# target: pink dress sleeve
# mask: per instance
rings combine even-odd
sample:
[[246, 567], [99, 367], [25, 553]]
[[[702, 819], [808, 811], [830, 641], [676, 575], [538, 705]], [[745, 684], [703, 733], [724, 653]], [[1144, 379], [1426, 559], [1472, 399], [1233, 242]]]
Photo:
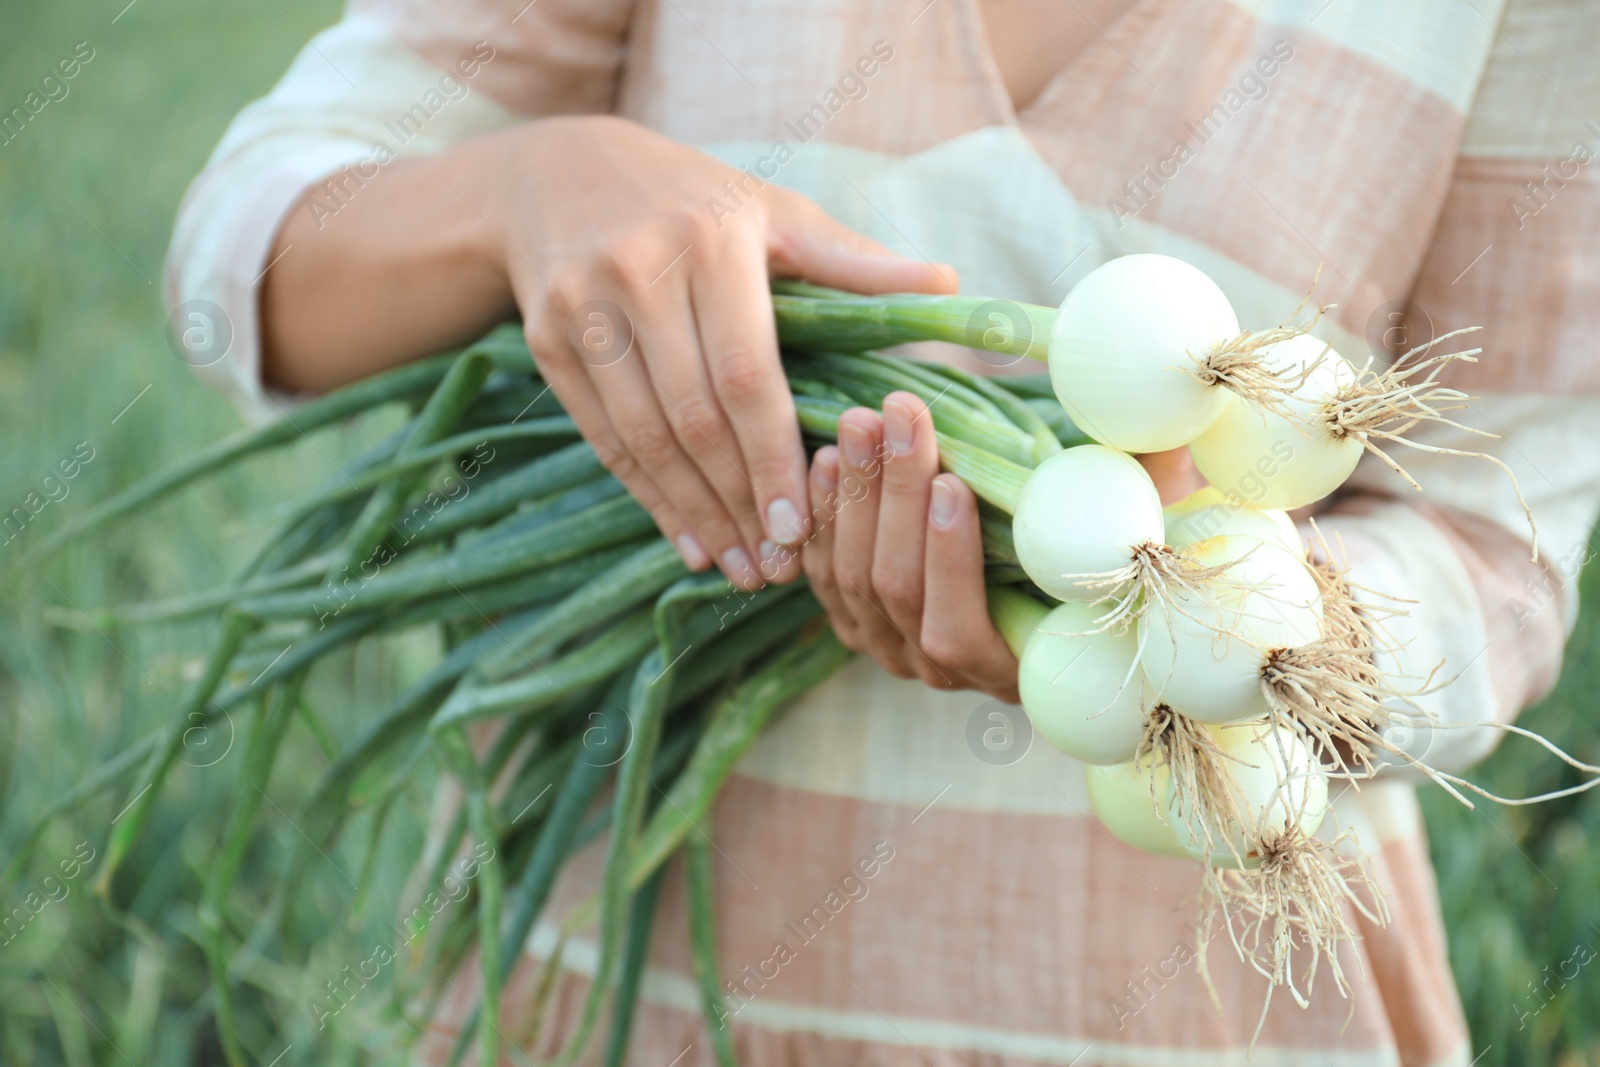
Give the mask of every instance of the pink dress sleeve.
[[[1389, 665], [1418, 681], [1439, 665], [1434, 681], [1454, 683], [1414, 701], [1432, 723], [1415, 731], [1414, 745], [1441, 769], [1461, 769], [1487, 754], [1504, 733], [1463, 724], [1507, 721], [1553, 686], [1577, 611], [1577, 584], [1600, 501], [1600, 166], [1600, 124], [1592, 116], [1600, 79], [1550, 54], [1535, 63], [1509, 49], [1496, 47], [1473, 106], [1447, 194], [1404, 321], [1397, 318], [1394, 342], [1416, 344], [1466, 326], [1483, 328], [1457, 339], [1459, 348], [1482, 347], [1477, 363], [1455, 363], [1445, 379], [1473, 397], [1453, 418], [1488, 437], [1445, 426], [1419, 426], [1407, 436], [1425, 446], [1486, 452], [1512, 470], [1537, 523], [1539, 559], [1530, 560], [1530, 529], [1507, 472], [1487, 462], [1399, 447], [1391, 450], [1423, 487], [1420, 495], [1373, 457], [1363, 460], [1346, 494], [1320, 524], [1342, 544], [1363, 583], [1415, 601], [1393, 628], [1405, 647]], [[1600, 23], [1573, 14], [1561, 55], [1595, 47]], [[1539, 69], [1552, 63], [1588, 85], [1553, 94]], [[1515, 5], [1506, 18], [1530, 17]]]
[[[275, 238], [285, 216], [314, 188], [308, 207], [320, 222], [337, 213], [369, 183], [380, 181], [390, 160], [427, 154], [531, 116], [608, 110], [619, 70], [629, 4], [543, 0], [535, 4], [478, 2], [453, 5], [417, 0], [357, 0], [339, 23], [314, 36], [272, 90], [239, 113], [182, 201], [167, 258], [163, 288], [174, 327], [198, 372], [251, 418], [270, 418], [292, 400], [261, 388], [257, 291], [265, 272], [272, 267]], [[292, 245], [277, 255], [295, 255]]]

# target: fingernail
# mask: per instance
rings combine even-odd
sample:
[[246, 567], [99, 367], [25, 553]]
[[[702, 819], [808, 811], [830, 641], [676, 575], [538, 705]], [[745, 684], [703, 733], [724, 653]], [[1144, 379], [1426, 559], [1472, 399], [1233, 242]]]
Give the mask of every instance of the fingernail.
[[683, 533], [676, 538], [674, 543], [686, 565], [692, 570], [697, 571], [710, 564], [710, 558], [697, 539], [691, 533]]
[[761, 577], [768, 582], [776, 581], [792, 551], [769, 540], [763, 540], [758, 547], [761, 555]]
[[930, 516], [934, 525], [942, 529], [950, 526], [954, 520], [957, 506], [955, 494], [948, 484], [936, 479], [932, 484], [930, 506]]
[[883, 411], [885, 431], [885, 439], [892, 453], [897, 456], [909, 454], [913, 446], [914, 429], [910, 411], [902, 404], [892, 400], [884, 404]]
[[805, 533], [799, 512], [793, 503], [786, 498], [778, 498], [769, 505], [767, 511], [767, 531], [774, 540], [786, 544], [791, 544], [801, 539]]
[[814, 463], [818, 484], [824, 493], [830, 494], [837, 491], [839, 473], [836, 452], [832, 454], [819, 450]]
[[873, 447], [872, 436], [864, 429], [852, 423], [843, 423], [840, 431], [841, 447], [847, 462], [853, 467], [858, 469], [865, 468], [872, 460]]
[[726, 550], [721, 554], [721, 561], [724, 572], [732, 579], [745, 583], [759, 582], [759, 578], [751, 563], [748, 553], [743, 548], [735, 546]]

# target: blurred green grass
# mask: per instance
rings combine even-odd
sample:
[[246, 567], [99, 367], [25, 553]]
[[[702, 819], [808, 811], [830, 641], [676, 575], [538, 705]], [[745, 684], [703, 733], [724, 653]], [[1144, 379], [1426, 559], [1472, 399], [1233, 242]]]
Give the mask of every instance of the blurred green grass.
[[[326, 474], [382, 426], [347, 426], [218, 479], [36, 567], [16, 568], [22, 548], [113, 490], [238, 427], [237, 415], [166, 348], [160, 291], [162, 259], [179, 199], [234, 113], [276, 81], [308, 35], [337, 19], [339, 6], [323, 0], [256, 3], [159, 0], [33, 4], [0, 1], [0, 113], [9, 113], [81, 41], [95, 50], [62, 99], [50, 102], [0, 154], [0, 510], [23, 505], [64, 458], [94, 452], [59, 500], [46, 505], [23, 535], [0, 552], [0, 867], [35, 813], [101, 762], [164, 723], [208, 636], [203, 624], [78, 633], [45, 625], [46, 606], [107, 604], [217, 584], [255, 547], [267, 506]], [[48, 902], [20, 933], [0, 934], [0, 1062], [10, 1064], [221, 1063], [210, 1029], [203, 957], [194, 941], [196, 886], [210, 864], [243, 742], [224, 724], [193, 735], [174, 789], [118, 883], [122, 915], [103, 909], [88, 890], [94, 869], [65, 880], [79, 843], [98, 851], [125, 797], [121, 788], [55, 824], [29, 874], [4, 903], [8, 914], [32, 892]], [[282, 972], [261, 960], [248, 969], [240, 1031], [254, 1062], [309, 1063], [396, 1062], [397, 1013], [375, 989], [320, 1034], [310, 1004], [324, 982], [369, 955], [374, 937], [395, 937], [387, 918], [415, 857], [431, 792], [428, 774], [419, 775], [372, 866], [375, 891], [357, 913], [339, 870], [357, 878], [365, 860], [362, 826], [332, 856], [302, 912], [324, 918], [302, 928], [312, 962], [303, 974]], [[429, 641], [361, 648], [314, 679], [309, 701], [344, 738], [436, 656]], [[327, 762], [303, 730], [273, 780], [273, 795], [303, 797]], [[240, 884], [269, 885], [281, 848], [251, 854]], [[286, 846], [297, 831], [279, 814], [276, 843]], [[260, 913], [264, 900], [237, 899], [237, 914]]]
[[[23, 536], [0, 553], [0, 866], [37, 810], [103, 760], [161, 724], [206, 635], [200, 625], [79, 633], [45, 625], [46, 606], [100, 605], [215, 585], [252, 549], [261, 510], [354, 449], [375, 427], [348, 427], [224, 477], [36, 568], [14, 569], [20, 549], [109, 492], [236, 427], [236, 416], [166, 349], [158, 285], [168, 231], [182, 192], [237, 109], [270, 86], [307, 38], [339, 14], [331, 1], [62, 0], [46, 5], [0, 0], [0, 114], [7, 113], [83, 40], [95, 50], [62, 100], [51, 102], [0, 155], [0, 510], [21, 505], [63, 458], [86, 446], [95, 456]], [[217, 838], [231, 777], [224, 730], [195, 737], [186, 767], [119, 886], [144, 885], [115, 915], [92, 900], [84, 872], [52, 889], [41, 880], [85, 843], [98, 850], [123, 798], [119, 791], [58, 822], [7, 910], [29, 891], [60, 895], [12, 942], [0, 935], [0, 1064], [219, 1063], [209, 1027], [203, 960], [192, 939], [194, 891]], [[1600, 797], [1581, 796], [1531, 808], [1465, 811], [1431, 788], [1424, 797], [1456, 972], [1482, 1066], [1600, 1063], [1600, 969], [1571, 963], [1600, 946], [1600, 857], [1588, 844], [1600, 830]], [[308, 1063], [390, 1063], [405, 1023], [379, 993], [319, 1034], [305, 1005], [345, 965], [365, 956], [416, 850], [432, 779], [421, 773], [371, 870], [378, 889], [357, 913], [337, 869], [323, 869], [312, 912], [332, 917], [301, 930], [312, 954], [305, 975], [282, 973], [263, 960], [249, 970], [240, 1028], [255, 1062]], [[1600, 621], [1581, 618], [1558, 690], [1522, 721], [1586, 760], [1599, 763]], [[343, 736], [431, 658], [416, 645], [361, 650], [318, 673], [309, 700]], [[1576, 779], [1530, 743], [1508, 744], [1473, 775], [1489, 788], [1513, 796], [1569, 785]], [[302, 732], [273, 785], [301, 796], [324, 764], [314, 741]], [[360, 824], [327, 865], [355, 874], [366, 860]], [[240, 886], [260, 885], [278, 853], [252, 855]], [[280, 840], [296, 832], [280, 818]], [[246, 915], [262, 902], [238, 901]]]

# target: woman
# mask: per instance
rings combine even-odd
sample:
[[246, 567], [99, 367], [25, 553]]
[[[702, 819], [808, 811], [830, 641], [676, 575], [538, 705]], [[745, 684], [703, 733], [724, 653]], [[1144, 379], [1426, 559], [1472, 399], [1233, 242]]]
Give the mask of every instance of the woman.
[[[1248, 327], [1279, 322], [1322, 270], [1316, 299], [1340, 305], [1318, 331], [1354, 359], [1480, 324], [1484, 361], [1452, 369], [1453, 383], [1481, 395], [1463, 419], [1503, 435], [1483, 446], [1514, 468], [1537, 513], [1544, 553], [1535, 565], [1510, 482], [1486, 465], [1427, 453], [1407, 455], [1422, 495], [1370, 461], [1319, 520], [1363, 584], [1417, 602], [1397, 627], [1413, 674], [1442, 662], [1451, 687], [1418, 701], [1439, 725], [1508, 720], [1554, 681], [1600, 486], [1591, 394], [1600, 380], [1600, 192], [1594, 180], [1600, 19], [1580, 6], [1522, 0], [1495, 14], [1448, 0], [1394, 7], [1354, 0], [1236, 4], [1210, 0], [916, 0], [857, 5], [805, 3], [355, 0], [342, 23], [312, 39], [282, 82], [236, 120], [181, 209], [167, 278], [170, 300], [210, 299], [232, 319], [237, 342], [209, 374], [243, 404], [265, 408], [461, 341], [520, 311], [536, 362], [588, 438], [695, 569], [717, 566], [741, 586], [808, 576], [844, 642], [865, 655], [781, 719], [743, 762], [716, 807], [721, 949], [734, 1042], [746, 1063], [1207, 1063], [1243, 1058], [1265, 985], [1220, 946], [1210, 954], [1220, 1016], [1196, 971], [1192, 918], [1197, 868], [1120, 848], [1089, 816], [1080, 767], [1028, 737], [1014, 707], [1016, 665], [985, 614], [974, 496], [937, 466], [926, 410], [906, 394], [848, 415], [840, 440], [806, 467], [764, 297], [770, 275], [865, 291], [947, 291], [961, 290], [1053, 304], [1091, 268], [1126, 251], [1165, 251], [1216, 277]], [[1466, 1063], [1474, 1058], [1445, 956], [1435, 889], [1411, 782], [1389, 776], [1339, 798], [1340, 825], [1357, 829], [1394, 920], [1345, 950], [1352, 1002], [1323, 980], [1309, 1009], [1274, 1000], [1252, 1063]], [[711, 1063], [694, 1000], [681, 911], [667, 901], [634, 1033], [637, 1063]], [[560, 1044], [581, 1001], [592, 942], [575, 942], [536, 1055]], [[1492, 730], [1431, 730], [1409, 742], [1446, 770], [1469, 766], [1495, 742]], [[512, 1037], [552, 929], [538, 929], [506, 1002]], [[1146, 458], [1170, 500], [1196, 483], [1182, 455]], [[809, 506], [844, 478], [871, 490], [824, 523]], [[597, 856], [570, 869], [552, 915], [593, 886]], [[471, 1009], [465, 998], [436, 1022], [435, 1056]], [[1464, 434], [1417, 431], [1427, 443], [1455, 447]], [[1003, 373], [964, 350], [936, 356]]]

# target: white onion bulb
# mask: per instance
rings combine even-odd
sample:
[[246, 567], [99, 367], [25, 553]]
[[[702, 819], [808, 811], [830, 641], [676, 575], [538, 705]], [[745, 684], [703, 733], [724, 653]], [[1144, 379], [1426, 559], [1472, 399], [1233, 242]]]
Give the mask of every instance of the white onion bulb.
[[1285, 511], [1274, 509], [1260, 509], [1237, 502], [1213, 486], [1207, 486], [1164, 508], [1166, 540], [1169, 547], [1179, 550], [1214, 536], [1246, 536], [1278, 543], [1293, 553], [1303, 554], [1305, 546], [1300, 533]]
[[1252, 867], [1252, 855], [1262, 837], [1274, 837], [1291, 832], [1307, 838], [1316, 832], [1328, 808], [1328, 779], [1306, 738], [1296, 729], [1258, 721], [1233, 726], [1209, 728], [1212, 736], [1225, 758], [1218, 760], [1232, 784], [1232, 796], [1245, 825], [1231, 828], [1231, 850], [1221, 827], [1211, 827], [1213, 849], [1208, 859], [1204, 847], [1205, 837], [1191, 812], [1181, 812], [1176, 797], [1169, 801], [1169, 819], [1178, 843], [1191, 855], [1219, 867], [1238, 867], [1235, 851]]
[[1304, 381], [1281, 401], [1290, 418], [1232, 396], [1218, 419], [1189, 445], [1198, 470], [1214, 486], [1226, 492], [1235, 491], [1259, 508], [1294, 509], [1320, 500], [1348, 480], [1364, 450], [1356, 435], [1334, 436], [1329, 425], [1326, 405], [1335, 400], [1339, 390], [1356, 384], [1356, 370], [1319, 338], [1301, 335], [1261, 349], [1259, 356], [1268, 369], [1298, 376], [1314, 366]]
[[1243, 536], [1220, 536], [1198, 542], [1184, 550], [1183, 556], [1204, 567], [1232, 564], [1228, 570], [1189, 589], [1169, 590], [1168, 603], [1145, 612], [1139, 622], [1143, 669], [1159, 700], [1181, 715], [1206, 724], [1226, 724], [1264, 717], [1270, 711], [1261, 684], [1261, 673], [1271, 649], [1301, 646], [1321, 636], [1321, 591], [1304, 561], [1277, 543]]
[[1135, 459], [1102, 445], [1081, 445], [1051, 456], [1034, 469], [1022, 488], [1013, 518], [1013, 538], [1019, 563], [1032, 581], [1052, 597], [1061, 600], [1090, 601], [1104, 599], [1111, 590], [1091, 587], [1094, 577], [1126, 568], [1139, 545], [1164, 543], [1164, 526], [1159, 496], [1153, 481]]
[[1046, 741], [1075, 758], [1090, 764], [1112, 764], [1132, 759], [1144, 731], [1143, 676], [1137, 665], [1137, 638], [1131, 629], [1121, 633], [1095, 632], [1098, 609], [1087, 604], [1067, 603], [1054, 608], [1034, 629], [1020, 658], [1018, 685], [1022, 702], [1036, 730]]
[[1048, 362], [1054, 392], [1075, 424], [1099, 442], [1127, 452], [1155, 452], [1184, 446], [1201, 434], [1219, 417], [1231, 395], [1223, 386], [1205, 384], [1190, 374], [1194, 360], [1240, 334], [1237, 317], [1222, 290], [1198, 268], [1165, 255], [1142, 253], [1117, 258], [1090, 272], [1070, 291], [1061, 306], [1050, 338]]
[[[1092, 808], [1096, 816], [1111, 834], [1125, 843], [1145, 852], [1180, 859], [1193, 858], [1193, 853], [1180, 842], [1174, 823], [1162, 820], [1170, 803], [1171, 775], [1164, 763], [1151, 768], [1150, 759], [1141, 761], [1085, 768], [1085, 779]], [[1159, 801], [1162, 814], [1158, 815], [1156, 805]]]

